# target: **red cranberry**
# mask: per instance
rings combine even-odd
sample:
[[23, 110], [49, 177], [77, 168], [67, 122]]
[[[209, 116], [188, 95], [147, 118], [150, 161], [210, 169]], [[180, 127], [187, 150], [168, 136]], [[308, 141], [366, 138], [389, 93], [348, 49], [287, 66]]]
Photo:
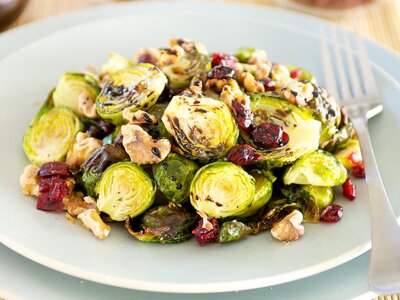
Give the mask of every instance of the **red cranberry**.
[[361, 164], [362, 165], [355, 166], [351, 169], [351, 173], [352, 171], [353, 176], [360, 178], [365, 178], [365, 170], [363, 165]]
[[348, 157], [349, 161], [353, 164], [351, 165], [357, 166], [362, 164], [362, 160], [360, 155], [359, 155], [358, 151], [353, 151]]
[[275, 91], [276, 89], [276, 82], [271, 80], [270, 78], [265, 78], [258, 81], [263, 84], [265, 91]]
[[220, 65], [230, 67], [233, 69], [235, 69], [235, 64], [239, 62], [237, 58], [233, 56], [227, 54], [221, 53], [212, 53], [211, 56], [211, 61], [212, 67], [214, 67]]
[[137, 63], [150, 63], [156, 65], [158, 61], [157, 62], [157, 58], [153, 55], [149, 53], [144, 53], [138, 57]]
[[53, 199], [50, 197], [49, 193], [41, 193], [38, 198], [36, 207], [38, 210], [49, 211], [62, 211], [64, 207], [64, 203], [61, 201]]
[[218, 222], [216, 218], [208, 218], [208, 221], [210, 221], [214, 229], [208, 230], [207, 229], [202, 227], [203, 225], [203, 220], [199, 220], [198, 226], [191, 232], [196, 236], [197, 242], [198, 240], [199, 245], [203, 247], [205, 245], [212, 242], [217, 241], [218, 237], [219, 230], [219, 226]]
[[40, 168], [37, 174], [41, 177], [53, 176], [57, 175], [62, 176], [66, 176], [70, 175], [69, 170], [69, 165], [65, 163], [54, 161], [56, 162], [50, 162], [43, 164]]
[[68, 187], [64, 179], [60, 176], [53, 176], [49, 177], [41, 177], [39, 180], [39, 195], [36, 208], [40, 210], [51, 211], [59, 211], [63, 210], [64, 206], [62, 199], [68, 195], [69, 191]]
[[207, 73], [207, 77], [210, 79], [218, 79], [233, 78], [235, 74], [235, 71], [231, 67], [219, 65], [219, 66], [214, 67]]
[[232, 109], [237, 122], [240, 129], [247, 133], [250, 133], [253, 128], [253, 116], [251, 110], [247, 107], [242, 104], [238, 101], [233, 101], [232, 104]]
[[347, 178], [345, 182], [343, 183], [342, 187], [343, 191], [343, 195], [351, 201], [355, 199], [356, 195], [356, 188], [354, 184], [352, 183], [350, 178]]
[[257, 153], [255, 149], [250, 146], [246, 144], [242, 144], [244, 145], [238, 145], [233, 148], [227, 157], [228, 161], [232, 162], [239, 166], [243, 167], [255, 163], [260, 160], [261, 160], [263, 156], [261, 154]]
[[301, 69], [296, 69], [290, 72], [290, 77], [293, 79], [299, 80], [299, 79], [301, 75]]
[[282, 126], [275, 124], [266, 122], [254, 128], [252, 132], [252, 136], [254, 141], [258, 147], [265, 149], [273, 149], [285, 146], [289, 142], [289, 138], [288, 134], [284, 132]]
[[324, 222], [332, 223], [340, 221], [343, 215], [343, 209], [340, 205], [336, 204], [333, 204], [326, 207], [325, 207], [320, 216], [320, 220]]

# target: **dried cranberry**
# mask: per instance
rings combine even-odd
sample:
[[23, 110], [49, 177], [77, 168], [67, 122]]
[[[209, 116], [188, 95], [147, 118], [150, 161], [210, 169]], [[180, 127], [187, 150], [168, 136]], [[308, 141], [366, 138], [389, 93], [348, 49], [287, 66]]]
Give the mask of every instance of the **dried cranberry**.
[[156, 65], [157, 63], [157, 58], [153, 55], [149, 53], [144, 53], [138, 57], [137, 61], [138, 65], [140, 63], [150, 63]]
[[69, 191], [68, 187], [64, 179], [60, 176], [53, 176], [49, 177], [41, 177], [39, 181], [39, 195], [36, 208], [40, 210], [51, 211], [59, 211], [63, 210], [64, 206], [62, 199], [68, 195]]
[[210, 230], [205, 229], [207, 228], [203, 228], [203, 220], [199, 220], [198, 226], [191, 232], [196, 236], [197, 242], [198, 240], [199, 245], [203, 247], [205, 245], [212, 242], [217, 241], [219, 230], [219, 226], [218, 222], [216, 218], [208, 218], [208, 221], [212, 223], [213, 228]]
[[343, 183], [342, 187], [343, 191], [343, 195], [351, 201], [355, 199], [356, 195], [356, 188], [354, 184], [352, 183], [350, 178], [347, 178], [345, 182]]
[[257, 161], [261, 160], [263, 156], [261, 154], [257, 153], [255, 149], [250, 146], [246, 144], [242, 144], [244, 145], [238, 145], [233, 148], [227, 157], [228, 161], [235, 163], [236, 165], [244, 167], [257, 162]]
[[275, 91], [276, 89], [276, 82], [269, 78], [264, 78], [258, 81], [263, 84], [265, 91]]
[[64, 203], [61, 201], [53, 199], [50, 197], [49, 193], [41, 193], [38, 198], [36, 207], [38, 210], [49, 211], [62, 211], [64, 207]]
[[230, 67], [220, 65], [213, 68], [207, 73], [207, 77], [210, 79], [220, 79], [233, 78], [235, 74], [235, 70]]
[[239, 128], [245, 132], [248, 133], [253, 129], [253, 116], [251, 110], [247, 107], [242, 104], [238, 101], [233, 101], [232, 104], [232, 108], [233, 112], [238, 124]]
[[273, 149], [285, 146], [289, 142], [289, 138], [288, 134], [284, 132], [282, 126], [271, 123], [265, 122], [260, 125], [254, 128], [252, 132], [252, 137], [256, 145], [261, 148], [266, 149]]
[[211, 60], [212, 67], [218, 66], [220, 65], [229, 67], [233, 69], [235, 69], [235, 64], [238, 63], [238, 59], [235, 57], [227, 54], [221, 53], [212, 53], [211, 56]]
[[321, 221], [325, 222], [332, 223], [340, 221], [343, 215], [343, 209], [340, 205], [336, 204], [332, 204], [324, 208], [325, 209], [321, 212], [320, 219]]
[[296, 69], [290, 72], [290, 76], [293, 80], [294, 79], [298, 80], [300, 78], [301, 74], [301, 69]]
[[54, 161], [56, 162], [50, 162], [43, 164], [40, 168], [38, 172], [38, 175], [42, 177], [53, 176], [57, 175], [62, 176], [66, 176], [70, 175], [69, 170], [69, 165], [65, 163]]
[[355, 166], [351, 169], [351, 173], [352, 171], [353, 176], [360, 178], [365, 178], [365, 170], [363, 165], [361, 164], [362, 165]]
[[359, 151], [353, 151], [348, 157], [349, 161], [351, 162], [353, 166], [357, 166], [362, 165], [362, 159], [358, 152]]

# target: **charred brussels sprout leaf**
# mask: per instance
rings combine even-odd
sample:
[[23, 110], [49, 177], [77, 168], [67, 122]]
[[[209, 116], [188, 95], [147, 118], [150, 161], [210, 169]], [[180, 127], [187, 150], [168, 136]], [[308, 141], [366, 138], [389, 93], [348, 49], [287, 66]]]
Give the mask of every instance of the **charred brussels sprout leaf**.
[[321, 150], [317, 150], [302, 157], [286, 169], [283, 176], [283, 181], [285, 185], [294, 184], [324, 186], [334, 186], [343, 184], [347, 177], [347, 170], [331, 153]]
[[[254, 114], [255, 126], [267, 122], [283, 126], [283, 131], [289, 135], [289, 142], [283, 147], [273, 150], [263, 151], [259, 151], [264, 157], [260, 162], [270, 168], [280, 167], [292, 163], [300, 157], [317, 149], [319, 144], [320, 132], [321, 123], [313, 118], [312, 112], [306, 109], [303, 109], [282, 99], [275, 93], [265, 93], [261, 94], [251, 94], [251, 109]], [[257, 148], [251, 140], [243, 134], [244, 138]]]
[[244, 217], [250, 216], [255, 214], [264, 206], [265, 206], [270, 199], [272, 195], [273, 189], [273, 185], [271, 181], [260, 171], [254, 169], [248, 173], [255, 178], [255, 195], [253, 200], [249, 207], [242, 213], [237, 216]]
[[160, 206], [149, 209], [140, 219], [139, 229], [135, 228], [134, 220], [127, 219], [126, 226], [131, 234], [139, 240], [147, 242], [156, 242], [165, 244], [182, 242], [191, 238], [192, 236], [191, 232], [195, 226], [197, 217], [183, 208], [173, 205], [167, 205], [163, 206]]
[[132, 67], [121, 70], [111, 75], [109, 79], [100, 93], [96, 100], [96, 105], [97, 111], [101, 117], [117, 125], [121, 124], [125, 121], [122, 116], [122, 111], [127, 108], [132, 112], [139, 110], [145, 110], [154, 105], [164, 89], [167, 80], [165, 76], [158, 67], [147, 63], [143, 63]]
[[83, 173], [82, 179], [86, 192], [91, 196], [96, 196], [95, 189], [96, 184], [100, 178], [105, 169], [111, 165], [120, 161], [128, 159], [128, 155], [120, 145], [106, 144], [94, 151], [90, 157], [82, 164], [81, 169]]
[[119, 162], [108, 167], [104, 172], [96, 185], [96, 192], [99, 196], [97, 202], [100, 211], [108, 214], [112, 220], [119, 221], [125, 220], [128, 216], [132, 218], [142, 213], [152, 205], [153, 203], [156, 190], [155, 185], [151, 177], [138, 166], [131, 162]]
[[252, 232], [251, 228], [246, 225], [243, 223], [236, 220], [232, 220], [234, 221], [228, 221], [224, 222], [220, 228], [218, 238], [218, 242], [223, 243], [239, 240], [241, 239]]
[[77, 133], [83, 129], [83, 126], [79, 119], [69, 108], [57, 107], [52, 108], [48, 106], [44, 106], [34, 118], [26, 132], [23, 141], [23, 147], [26, 154], [29, 159], [33, 164], [40, 165], [52, 161], [64, 161], [66, 155]]
[[205, 97], [193, 97], [182, 95], [174, 96], [166, 109], [162, 118], [163, 123], [170, 134], [173, 135], [177, 143], [186, 155], [194, 159], [206, 162], [211, 159], [223, 158], [237, 142], [239, 132], [234, 118], [228, 106], [221, 101]]
[[254, 198], [255, 192], [255, 179], [239, 166], [229, 162], [215, 162], [204, 166], [197, 172], [190, 186], [190, 199], [191, 203], [196, 210], [205, 213], [208, 217], [223, 218], [238, 215], [247, 209], [251, 204]]
[[94, 101], [99, 93], [100, 89], [96, 80], [92, 75], [80, 73], [66, 72], [60, 79], [53, 94], [53, 99], [55, 107], [56, 106], [66, 107], [78, 114], [81, 115], [80, 111], [79, 106], [80, 97], [84, 96]]
[[190, 184], [195, 174], [199, 167], [196, 163], [177, 154], [173, 153], [160, 163], [153, 166], [153, 172], [154, 178], [161, 192], [171, 201], [175, 203], [183, 203], [188, 201]]

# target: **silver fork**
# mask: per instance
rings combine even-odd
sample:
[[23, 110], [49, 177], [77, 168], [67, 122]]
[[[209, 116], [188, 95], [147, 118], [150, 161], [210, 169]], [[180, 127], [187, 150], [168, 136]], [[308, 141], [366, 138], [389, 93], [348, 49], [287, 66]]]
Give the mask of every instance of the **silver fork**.
[[[359, 72], [350, 46], [349, 33], [343, 30], [344, 39], [343, 56], [339, 45], [336, 29], [332, 29], [332, 43], [328, 45], [326, 31], [321, 30], [321, 50], [326, 88], [332, 94], [340, 99], [345, 111], [351, 120], [357, 133], [363, 156], [368, 192], [372, 231], [372, 245], [369, 272], [369, 287], [375, 292], [381, 294], [390, 294], [400, 292], [400, 229], [389, 201], [375, 160], [368, 129], [368, 119], [381, 112], [383, 108], [365, 49], [358, 33], [355, 39], [359, 61]], [[332, 62], [336, 67], [336, 77], [335, 72]], [[346, 68], [344, 60], [348, 63]]]

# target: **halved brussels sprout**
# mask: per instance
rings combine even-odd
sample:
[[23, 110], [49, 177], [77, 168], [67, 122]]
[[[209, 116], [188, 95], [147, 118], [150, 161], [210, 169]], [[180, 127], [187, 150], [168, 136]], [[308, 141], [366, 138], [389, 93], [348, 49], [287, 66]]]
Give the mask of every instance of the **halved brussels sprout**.
[[270, 199], [272, 195], [273, 189], [273, 185], [271, 181], [260, 171], [255, 169], [250, 171], [249, 170], [249, 174], [255, 178], [255, 195], [253, 200], [248, 208], [242, 213], [237, 216], [241, 217], [245, 217], [250, 216], [255, 214], [264, 206], [265, 206]]
[[225, 156], [236, 143], [239, 133], [235, 120], [228, 106], [224, 103], [218, 100], [201, 96], [200, 97], [180, 95], [173, 98], [164, 113], [162, 120], [168, 132], [173, 135], [177, 143], [186, 155], [194, 159], [198, 159], [205, 162], [211, 159], [221, 158]]
[[236, 220], [231, 220], [233, 221], [225, 221], [221, 226], [218, 235], [218, 242], [220, 243], [224, 243], [239, 240], [243, 238], [252, 232], [251, 228], [241, 222]]
[[129, 232], [131, 234], [139, 240], [147, 242], [156, 242], [165, 244], [182, 242], [189, 239], [193, 236], [191, 232], [194, 228], [196, 223], [197, 217], [183, 208], [173, 205], [167, 205], [163, 206], [158, 206], [150, 209], [141, 217], [139, 226], [135, 226], [135, 221], [128, 218], [125, 225]]
[[[265, 151], [259, 151], [264, 157], [260, 162], [270, 168], [281, 167], [284, 165], [292, 163], [302, 156], [318, 149], [320, 134], [321, 123], [313, 118], [312, 112], [292, 104], [285, 100], [281, 99], [278, 94], [269, 92], [260, 94], [250, 94], [251, 101], [250, 106], [254, 116], [254, 121], [256, 126], [265, 122], [281, 125], [283, 129], [289, 136], [289, 141], [287, 145], [277, 149]], [[257, 148], [249, 137], [242, 133], [242, 137], [253, 146]]]
[[332, 204], [334, 200], [334, 196], [333, 192], [332, 187], [324, 186], [300, 185], [292, 185], [288, 187], [283, 189], [282, 192], [290, 203], [296, 202], [301, 205], [300, 209], [304, 217], [304, 222], [311, 222], [318, 223], [320, 219], [320, 215], [323, 209], [327, 206]]
[[62, 107], [54, 107], [44, 106], [38, 113], [32, 121], [24, 136], [23, 143], [23, 148], [27, 156], [32, 163], [36, 165], [41, 165], [47, 162], [56, 161], [64, 161], [66, 155], [75, 138], [76, 134], [82, 130], [83, 126], [79, 119], [70, 109]]
[[297, 66], [291, 65], [286, 65], [285, 67], [291, 72], [296, 70], [300, 70], [300, 74], [299, 78], [296, 79], [299, 81], [305, 81], [313, 83], [317, 83], [316, 79], [313, 73], [308, 70], [301, 68]]
[[128, 68], [134, 64], [128, 59], [116, 53], [111, 53], [110, 52], [108, 61], [102, 65], [101, 72], [102, 74], [106, 74], [111, 75], [115, 73], [120, 70]]
[[199, 167], [196, 163], [177, 154], [172, 153], [159, 164], [153, 166], [153, 176], [161, 192], [171, 201], [175, 203], [183, 203], [188, 201], [190, 184], [195, 174]]
[[349, 139], [337, 147], [338, 149], [332, 154], [349, 170], [354, 167], [362, 164], [362, 158], [360, 146], [359, 141], [356, 139]]
[[224, 218], [237, 215], [244, 212], [251, 204], [254, 198], [255, 192], [255, 179], [239, 166], [229, 162], [215, 162], [204, 166], [198, 171], [192, 181], [190, 188], [190, 200], [193, 207], [198, 211], [204, 213], [209, 217]]
[[138, 166], [131, 162], [120, 162], [110, 166], [106, 169], [97, 183], [95, 188], [98, 195], [97, 204], [100, 211], [108, 214], [112, 220], [119, 221], [125, 220], [128, 216], [132, 218], [142, 213], [146, 210], [153, 204], [156, 188], [154, 183], [150, 176], [146, 173]]
[[145, 110], [154, 105], [164, 89], [167, 80], [165, 76], [158, 67], [147, 63], [142, 63], [135, 66], [121, 70], [111, 75], [104, 87], [96, 99], [96, 106], [98, 114], [104, 119], [116, 125], [124, 123], [122, 115], [122, 111], [127, 108], [132, 112], [142, 109]]
[[256, 56], [261, 58], [266, 59], [267, 56], [265, 51], [254, 48], [242, 47], [237, 50], [237, 52], [233, 55], [242, 63], [247, 63], [251, 57]]
[[343, 184], [347, 177], [347, 169], [330, 153], [323, 150], [317, 150], [304, 156], [299, 159], [285, 170], [283, 177], [283, 181], [285, 185], [294, 184], [306, 185], [325, 186], [334, 186]]
[[83, 173], [82, 178], [83, 184], [87, 194], [93, 197], [96, 197], [95, 188], [96, 184], [99, 180], [104, 170], [114, 163], [129, 159], [127, 154], [124, 150], [122, 146], [118, 145], [110, 144], [106, 144], [94, 151], [90, 157], [82, 164], [81, 169]]
[[97, 80], [93, 76], [89, 74], [80, 73], [72, 72], [66, 72], [60, 79], [53, 94], [53, 98], [54, 106], [66, 107], [70, 109], [79, 115], [83, 115], [79, 107], [80, 97], [84, 96], [91, 99], [94, 102], [100, 91]]

